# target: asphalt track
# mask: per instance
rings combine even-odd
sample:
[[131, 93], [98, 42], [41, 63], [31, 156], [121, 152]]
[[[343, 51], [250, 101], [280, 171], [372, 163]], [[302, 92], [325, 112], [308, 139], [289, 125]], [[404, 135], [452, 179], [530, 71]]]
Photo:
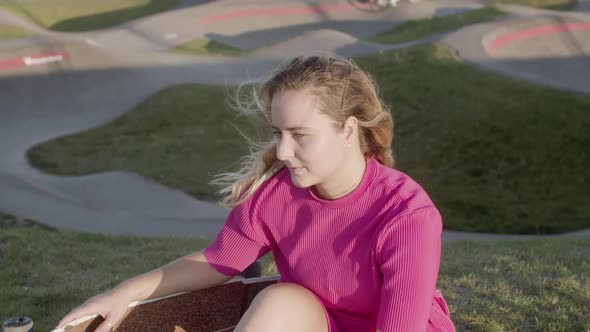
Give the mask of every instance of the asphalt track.
[[[235, 84], [260, 75], [294, 53], [326, 51], [350, 57], [409, 46], [417, 43], [438, 41], [449, 45], [465, 60], [475, 65], [557, 88], [584, 94], [590, 94], [590, 15], [586, 1], [581, 1], [574, 12], [559, 12], [512, 6], [502, 6], [510, 15], [505, 20], [471, 26], [411, 43], [394, 45], [383, 45], [366, 42], [366, 38], [408, 20], [451, 14], [478, 8], [486, 1], [454, 0], [427, 1], [377, 13], [361, 12], [344, 0], [322, 1], [280, 1], [220, 0], [214, 2], [187, 0], [174, 10], [138, 20], [110, 29], [81, 33], [51, 33], [0, 9], [0, 23], [8, 23], [39, 33], [36, 37], [0, 42], [0, 210], [18, 217], [39, 220], [55, 228], [110, 234], [165, 235], [213, 238], [222, 226], [228, 211], [212, 203], [198, 201], [178, 190], [168, 188], [132, 173], [113, 172], [77, 177], [49, 176], [29, 166], [25, 153], [30, 147], [53, 138], [85, 130], [105, 123], [125, 113], [146, 97], [168, 86], [182, 83]], [[199, 37], [206, 37], [252, 52], [240, 58], [196, 57], [166, 52], [171, 47]], [[531, 238], [527, 236], [508, 236], [444, 231], [443, 240], [515, 238]], [[589, 236], [589, 230], [560, 236]]]

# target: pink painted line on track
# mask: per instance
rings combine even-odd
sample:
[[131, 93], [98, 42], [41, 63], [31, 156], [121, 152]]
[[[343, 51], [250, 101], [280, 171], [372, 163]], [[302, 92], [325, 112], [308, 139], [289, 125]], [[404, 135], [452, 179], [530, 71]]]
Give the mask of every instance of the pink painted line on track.
[[321, 13], [336, 12], [349, 11], [357, 9], [356, 7], [350, 4], [336, 4], [334, 5], [313, 6], [293, 7], [287, 7], [264, 9], [249, 9], [230, 11], [224, 13], [202, 17], [196, 20], [197, 25], [202, 25], [236, 18], [258, 16], [277, 16], [300, 15], [316, 13]]
[[493, 56], [498, 49], [512, 43], [540, 36], [559, 33], [567, 31], [575, 31], [590, 30], [590, 23], [578, 22], [569, 22], [571, 23], [566, 23], [550, 25], [540, 26], [524, 30], [508, 33], [495, 38], [487, 47], [488, 54]]
[[19, 57], [20, 58], [15, 58], [3, 60], [0, 60], [0, 71], [3, 70], [7, 70], [14, 69], [20, 67], [25, 66], [24, 61]]
[[[32, 65], [39, 65], [37, 64], [28, 64], [27, 62], [39, 60], [50, 57], [61, 57], [62, 60], [66, 60], [69, 59], [69, 54], [65, 52], [49, 52], [47, 53], [38, 54], [32, 55], [26, 55], [16, 58], [4, 59], [0, 59], [0, 71], [5, 70], [12, 70]], [[54, 60], [50, 62], [55, 62]]]

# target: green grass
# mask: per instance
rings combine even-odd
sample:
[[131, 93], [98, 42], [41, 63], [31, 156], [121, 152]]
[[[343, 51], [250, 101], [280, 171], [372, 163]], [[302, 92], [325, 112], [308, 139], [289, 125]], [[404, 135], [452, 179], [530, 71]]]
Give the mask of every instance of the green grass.
[[590, 227], [590, 207], [585, 202], [589, 194], [590, 176], [585, 167], [590, 161], [590, 154], [587, 147], [590, 142], [590, 119], [584, 110], [590, 109], [590, 99], [528, 83], [466, 65], [455, 58], [452, 50], [439, 45], [418, 47], [384, 55], [359, 58], [358, 63], [376, 76], [381, 85], [381, 95], [392, 105], [397, 128], [394, 150], [399, 157], [398, 167], [411, 175], [423, 185], [441, 210], [447, 227], [451, 229], [511, 233], [551, 233]]
[[[590, 239], [548, 240], [444, 243], [438, 287], [445, 296], [458, 331], [590, 331], [590, 264], [587, 258], [590, 253]], [[8, 216], [0, 215], [0, 291], [3, 304], [0, 308], [0, 320], [23, 315], [33, 318], [36, 331], [48, 331], [68, 312], [90, 297], [115, 286], [124, 280], [162, 265], [179, 257], [207, 246], [210, 241], [197, 239], [161, 238], [147, 238], [131, 236], [109, 236], [70, 232], [54, 231], [31, 222], [27, 225], [17, 224]], [[278, 273], [271, 254], [263, 258], [264, 276]]]
[[85, 31], [106, 28], [133, 20], [138, 18], [174, 8], [180, 0], [86, 0], [82, 1], [76, 0], [56, 0], [52, 1], [36, 0], [0, 0], [0, 6], [9, 10], [41, 26], [51, 30], [68, 32]]
[[34, 33], [24, 30], [14, 26], [8, 25], [0, 24], [0, 40], [6, 40], [20, 38], [28, 37], [34, 35]]
[[526, 6], [542, 8], [549, 9], [562, 10], [566, 10], [571, 9], [577, 5], [578, 1], [576, 0], [494, 0], [493, 3], [496, 4], [512, 4]]
[[[505, 233], [554, 233], [590, 227], [590, 208], [587, 203], [590, 176], [586, 169], [590, 161], [590, 137], [589, 98], [534, 85], [469, 66], [456, 59], [448, 48], [438, 45], [425, 45], [417, 47], [358, 58], [359, 65], [374, 74], [381, 87], [381, 94], [387, 104], [392, 105], [396, 127], [394, 146], [398, 168], [416, 179], [427, 191], [441, 211], [448, 229]], [[248, 151], [247, 145], [230, 123], [242, 128], [248, 136], [256, 136], [256, 125], [241, 118], [236, 119], [225, 103], [227, 92], [224, 88], [201, 85], [183, 85], [166, 89], [150, 97], [128, 113], [113, 122], [89, 131], [56, 139], [37, 146], [29, 151], [29, 158], [34, 166], [54, 174], [79, 175], [115, 170], [125, 170], [138, 173], [202, 199], [215, 199], [214, 190], [207, 184], [215, 173], [236, 169], [236, 161]]]
[[214, 199], [214, 189], [208, 184], [213, 175], [223, 170], [234, 169], [230, 166], [249, 150], [244, 138], [239, 135], [234, 126], [244, 129], [249, 136], [257, 134], [252, 125], [244, 118], [235, 118], [235, 113], [229, 110], [225, 102], [228, 92], [224, 88], [201, 85], [186, 85], [166, 89], [148, 98], [129, 113], [104, 126], [78, 135], [62, 137], [50, 143], [40, 145], [29, 152], [30, 158], [36, 166], [57, 174], [91, 174], [110, 169], [115, 170], [127, 169], [172, 187], [179, 188], [196, 197], [203, 199]]
[[218, 56], [218, 55], [227, 56], [236, 56], [244, 54], [242, 50], [224, 44], [217, 41], [205, 38], [201, 38], [182, 45], [176, 46], [173, 50], [177, 52], [195, 55]]
[[560, 239], [521, 241], [461, 242], [444, 244], [439, 281], [439, 286], [449, 305], [452, 316], [458, 331], [540, 331], [590, 331], [590, 262], [587, 258], [590, 253], [590, 238], [582, 239]]
[[468, 11], [460, 14], [417, 20], [408, 21], [388, 31], [381, 33], [369, 40], [379, 43], [399, 43], [411, 41], [430, 36], [437, 33], [441, 33], [453, 30], [467, 25], [490, 21], [506, 15], [492, 6], [486, 6], [480, 9]]

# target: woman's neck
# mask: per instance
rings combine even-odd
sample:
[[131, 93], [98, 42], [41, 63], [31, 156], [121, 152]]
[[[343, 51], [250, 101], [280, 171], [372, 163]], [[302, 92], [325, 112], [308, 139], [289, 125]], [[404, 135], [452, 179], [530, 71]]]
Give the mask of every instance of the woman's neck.
[[316, 195], [322, 199], [333, 200], [341, 198], [352, 192], [361, 182], [364, 176], [367, 164], [366, 158], [359, 152], [353, 162], [347, 163], [343, 166], [347, 167], [340, 170], [340, 171], [324, 183], [315, 185], [313, 189]]

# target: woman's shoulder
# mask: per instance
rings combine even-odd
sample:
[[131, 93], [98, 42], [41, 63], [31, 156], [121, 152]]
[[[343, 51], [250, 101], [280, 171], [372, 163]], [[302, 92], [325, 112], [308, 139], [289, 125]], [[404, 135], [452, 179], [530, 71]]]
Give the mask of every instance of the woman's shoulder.
[[269, 206], [265, 202], [272, 197], [274, 203], [279, 203], [281, 199], [284, 195], [278, 193], [283, 192], [286, 185], [286, 177], [288, 177], [288, 169], [284, 168], [280, 168], [272, 175], [258, 186], [252, 194], [238, 204], [233, 207], [231, 211], [241, 211], [238, 213], [247, 213], [251, 215], [258, 215], [262, 207]]
[[376, 190], [381, 197], [386, 197], [391, 208], [398, 214], [406, 214], [418, 210], [426, 208], [437, 208], [430, 196], [421, 184], [411, 176], [403, 171], [379, 164], [377, 173], [374, 180], [371, 190]]
[[275, 199], [283, 195], [276, 195], [278, 191], [285, 190], [283, 188], [287, 188], [288, 186], [289, 173], [287, 167], [282, 167], [275, 172], [272, 176], [265, 181], [257, 188], [255, 192], [250, 198], [251, 201], [256, 202], [267, 199], [272, 195]]
[[[414, 224], [408, 229], [421, 230], [429, 229], [435, 233], [442, 231], [442, 215], [425, 189], [411, 176], [402, 171], [394, 169], [381, 165], [374, 182], [373, 190], [379, 190], [373, 195], [381, 195], [384, 199], [384, 204], [383, 213], [377, 233], [379, 238], [387, 237], [393, 227], [402, 227], [406, 225]], [[401, 235], [398, 231], [396, 236]]]
[[290, 178], [289, 172], [287, 167], [284, 166], [279, 169], [262, 185], [260, 189], [264, 190], [264, 189], [268, 190], [268, 188], [275, 188], [278, 186], [286, 186], [288, 185], [288, 181]]

